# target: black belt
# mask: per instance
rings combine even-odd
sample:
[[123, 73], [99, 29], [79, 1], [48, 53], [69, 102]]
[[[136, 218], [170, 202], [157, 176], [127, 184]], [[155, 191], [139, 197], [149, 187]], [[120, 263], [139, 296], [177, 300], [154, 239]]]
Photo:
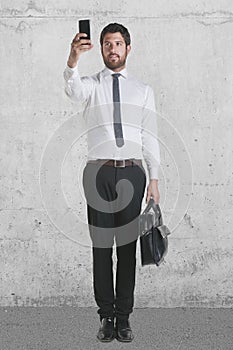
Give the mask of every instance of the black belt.
[[95, 164], [101, 164], [109, 166], [118, 167], [122, 168], [130, 166], [142, 166], [142, 161], [139, 159], [125, 159], [121, 160], [113, 159], [98, 159], [94, 160], [88, 160], [87, 164], [88, 163]]

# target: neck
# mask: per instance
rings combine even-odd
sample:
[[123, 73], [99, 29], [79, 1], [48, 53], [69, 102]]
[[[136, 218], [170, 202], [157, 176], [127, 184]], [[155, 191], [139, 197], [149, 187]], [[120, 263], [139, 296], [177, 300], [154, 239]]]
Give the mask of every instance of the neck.
[[118, 68], [111, 68], [107, 66], [106, 67], [116, 73], [117, 73], [121, 71], [126, 68], [125, 64], [124, 66], [122, 66]]
[[123, 71], [121, 70], [125, 69], [125, 66], [122, 67], [114, 69], [112, 70], [117, 73], [118, 72]]

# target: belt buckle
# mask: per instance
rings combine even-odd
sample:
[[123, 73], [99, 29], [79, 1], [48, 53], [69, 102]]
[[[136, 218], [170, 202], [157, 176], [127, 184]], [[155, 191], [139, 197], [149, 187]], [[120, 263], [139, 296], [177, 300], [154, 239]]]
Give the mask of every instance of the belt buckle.
[[[125, 159], [121, 160], [114, 159], [114, 167], [118, 167], [123, 168], [125, 167]], [[117, 163], [123, 164], [121, 165], [117, 165]]]

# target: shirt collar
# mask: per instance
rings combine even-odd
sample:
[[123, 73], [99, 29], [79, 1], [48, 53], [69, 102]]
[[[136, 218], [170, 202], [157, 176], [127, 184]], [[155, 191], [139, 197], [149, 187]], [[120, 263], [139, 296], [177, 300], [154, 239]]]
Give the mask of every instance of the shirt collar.
[[[102, 75], [104, 78], [116, 73], [117, 72], [115, 72], [110, 69], [106, 67], [102, 70]], [[127, 69], [125, 68], [119, 72], [124, 78], [127, 78], [128, 74]]]

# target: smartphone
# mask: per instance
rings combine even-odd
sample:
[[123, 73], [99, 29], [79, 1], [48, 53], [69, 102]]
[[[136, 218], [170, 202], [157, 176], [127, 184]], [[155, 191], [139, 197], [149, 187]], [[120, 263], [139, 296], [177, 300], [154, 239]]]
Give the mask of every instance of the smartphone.
[[89, 40], [91, 39], [90, 30], [90, 20], [88, 19], [84, 19], [86, 20], [79, 20], [79, 33], [86, 33], [87, 35], [87, 37], [80, 37], [82, 40], [82, 38], [85, 39], [89, 39]]

